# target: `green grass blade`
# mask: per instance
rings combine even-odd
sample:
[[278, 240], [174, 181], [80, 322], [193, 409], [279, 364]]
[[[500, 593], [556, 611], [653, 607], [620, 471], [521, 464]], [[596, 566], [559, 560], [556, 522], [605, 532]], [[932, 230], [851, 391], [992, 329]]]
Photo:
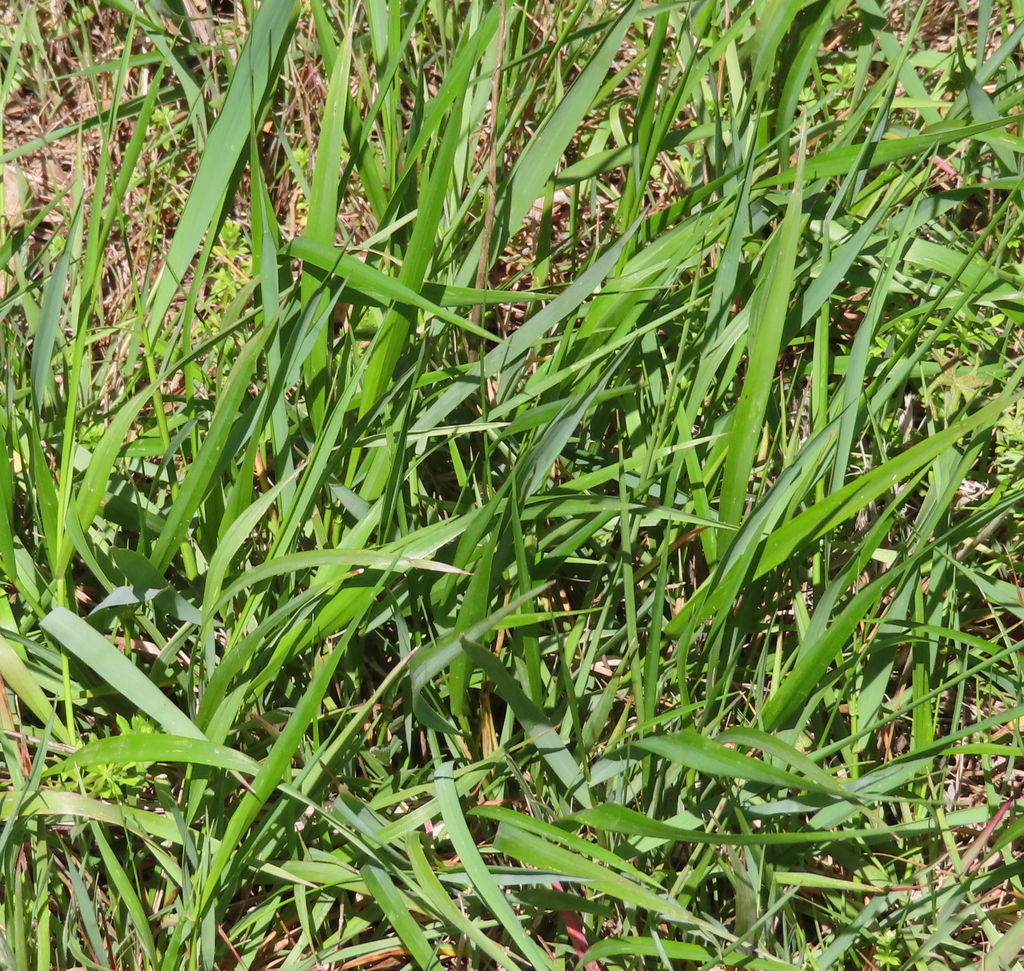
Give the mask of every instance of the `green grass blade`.
[[175, 295], [182, 287], [192, 262], [201, 247], [204, 236], [218, 226], [239, 173], [237, 167], [244, 158], [254, 121], [259, 122], [278, 80], [285, 51], [293, 29], [296, 4], [293, 0], [281, 0], [260, 6], [250, 26], [248, 37], [235, 68], [222, 110], [212, 128], [160, 276], [151, 298], [149, 310], [152, 328], [161, 327]]
[[39, 623], [42, 628], [69, 651], [90, 667], [119, 693], [165, 728], [170, 734], [196, 739], [204, 739], [204, 735], [182, 711], [171, 702], [147, 676], [112, 644], [84, 621], [63, 607], [57, 607]]
[[438, 801], [448, 834], [473, 885], [491, 911], [499, 921], [525, 959], [536, 969], [550, 968], [552, 964], [542, 950], [526, 933], [504, 894], [497, 884], [480, 854], [464, 817], [455, 786], [451, 763], [444, 763], [435, 770], [434, 781]]

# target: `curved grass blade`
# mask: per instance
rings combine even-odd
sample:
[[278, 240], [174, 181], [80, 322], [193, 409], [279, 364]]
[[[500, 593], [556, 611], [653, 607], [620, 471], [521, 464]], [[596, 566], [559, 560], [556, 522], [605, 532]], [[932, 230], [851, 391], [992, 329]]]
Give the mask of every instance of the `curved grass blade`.
[[524, 958], [536, 969], [553, 969], [554, 965], [535, 942], [526, 934], [520, 921], [482, 858], [464, 817], [455, 785], [452, 762], [444, 762], [436, 769], [434, 777], [435, 789], [442, 817], [446, 824], [448, 835], [470, 880], [490, 910], [508, 933]]
[[45, 772], [51, 775], [77, 765], [174, 763], [205, 765], [255, 775], [260, 767], [258, 762], [238, 751], [200, 738], [152, 734], [132, 734], [93, 740]]

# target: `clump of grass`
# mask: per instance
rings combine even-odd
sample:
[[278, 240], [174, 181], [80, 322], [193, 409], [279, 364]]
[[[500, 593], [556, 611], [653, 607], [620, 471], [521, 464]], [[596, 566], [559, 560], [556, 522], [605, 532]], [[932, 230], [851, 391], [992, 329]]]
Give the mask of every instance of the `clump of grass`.
[[0, 31], [4, 171], [14, 173], [0, 246], [3, 395], [0, 477], [0, 720], [5, 789], [0, 798], [0, 964], [13, 967], [252, 968], [377, 967], [806, 968], [1013, 966], [1024, 938], [1016, 850], [1021, 718], [1017, 577], [1021, 376], [1017, 31], [1001, 5], [974, 38], [945, 20], [946, 50], [914, 42], [939, 22], [925, 7], [737, 5], [437, 4], [210, 4], [201, 18], [186, 5], [50, 6], [21, 0]]

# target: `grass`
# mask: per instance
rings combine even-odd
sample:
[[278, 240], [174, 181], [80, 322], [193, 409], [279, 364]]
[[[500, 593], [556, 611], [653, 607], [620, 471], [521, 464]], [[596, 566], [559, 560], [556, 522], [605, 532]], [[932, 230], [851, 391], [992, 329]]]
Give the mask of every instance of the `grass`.
[[0, 434], [0, 680], [0, 967], [23, 969], [587, 968], [916, 969], [1017, 967], [1024, 940], [1019, 819], [1024, 683], [1019, 654], [1023, 406], [1019, 3], [1011, 0], [949, 15], [930, 4], [639, 4], [370, 2], [16, 3], [0, 19], [5, 207], [0, 236]]

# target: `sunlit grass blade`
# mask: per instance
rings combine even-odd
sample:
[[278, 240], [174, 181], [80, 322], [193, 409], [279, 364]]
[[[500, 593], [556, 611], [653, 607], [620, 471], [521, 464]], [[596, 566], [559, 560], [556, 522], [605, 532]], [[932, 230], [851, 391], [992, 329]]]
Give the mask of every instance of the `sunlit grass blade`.
[[260, 121], [268, 99], [277, 82], [285, 50], [292, 31], [295, 3], [286, 1], [259, 7], [232, 77], [224, 104], [205, 144], [202, 160], [191, 187], [149, 307], [150, 319], [154, 328], [162, 327], [175, 294], [183, 288], [190, 265], [200, 249], [204, 237], [211, 229], [216, 230], [229, 202], [229, 191], [239, 177], [238, 164], [243, 161], [253, 123]]
[[533, 968], [543, 969], [551, 967], [551, 963], [535, 941], [526, 934], [519, 919], [496, 883], [479, 853], [465, 820], [454, 785], [451, 763], [444, 763], [435, 770], [435, 784], [438, 800], [449, 836], [472, 883], [500, 922], [520, 952]]
[[165, 728], [169, 733], [195, 739], [204, 739], [203, 734], [185, 714], [169, 700], [143, 671], [129, 660], [106, 639], [81, 619], [63, 607], [57, 607], [40, 622], [41, 627], [94, 671], [119, 693]]

